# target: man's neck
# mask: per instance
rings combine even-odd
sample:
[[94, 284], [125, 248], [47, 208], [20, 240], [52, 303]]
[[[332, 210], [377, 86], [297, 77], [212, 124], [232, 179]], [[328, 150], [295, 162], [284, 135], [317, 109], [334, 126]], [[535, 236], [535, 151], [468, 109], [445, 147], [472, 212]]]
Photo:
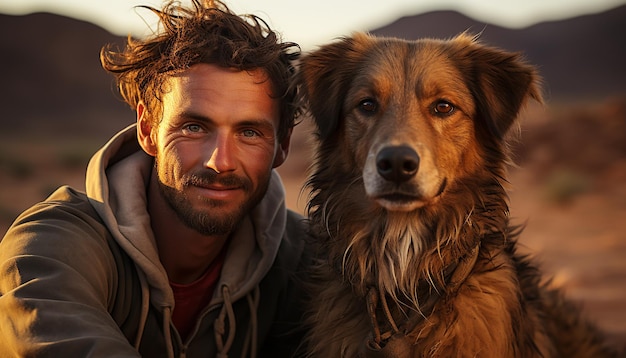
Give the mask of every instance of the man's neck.
[[208, 236], [186, 226], [172, 209], [165, 201], [158, 188], [157, 174], [153, 171], [147, 193], [148, 199], [148, 210], [151, 220], [151, 224], [156, 242], [160, 260], [166, 271], [171, 282], [182, 284], [188, 284], [200, 278], [222, 249], [229, 236]]

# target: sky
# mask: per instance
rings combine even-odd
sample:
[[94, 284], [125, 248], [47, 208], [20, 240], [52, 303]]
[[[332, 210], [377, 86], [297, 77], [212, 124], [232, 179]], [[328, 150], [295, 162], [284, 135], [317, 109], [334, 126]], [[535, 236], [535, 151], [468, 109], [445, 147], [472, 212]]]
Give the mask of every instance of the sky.
[[[355, 31], [364, 31], [385, 25], [402, 16], [408, 16], [435, 10], [456, 10], [479, 21], [507, 27], [518, 28], [529, 26], [539, 22], [556, 20], [585, 14], [601, 12], [626, 3], [626, 0], [363, 0], [226, 0], [227, 5], [236, 13], [251, 13], [259, 16], [268, 22], [270, 26], [281, 33], [284, 41], [293, 41], [299, 43], [305, 50], [332, 40], [338, 36], [347, 35]], [[125, 36], [129, 34], [140, 37], [150, 33], [150, 28], [154, 28], [154, 18], [149, 11], [134, 8], [138, 5], [149, 5], [160, 7], [162, 0], [1, 0], [0, 5], [0, 13], [21, 15], [33, 12], [44, 11], [56, 13], [92, 22], [115, 34]]]

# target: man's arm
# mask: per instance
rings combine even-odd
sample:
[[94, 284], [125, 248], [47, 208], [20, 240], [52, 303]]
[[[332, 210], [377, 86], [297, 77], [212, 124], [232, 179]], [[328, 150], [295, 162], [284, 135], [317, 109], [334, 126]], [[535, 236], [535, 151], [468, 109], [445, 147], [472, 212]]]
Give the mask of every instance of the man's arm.
[[67, 202], [68, 195], [64, 195], [63, 201], [50, 201], [35, 206], [20, 216], [9, 230], [0, 245], [0, 356], [57, 357], [140, 357], [122, 333], [108, 311], [108, 305], [114, 294], [118, 278], [114, 260], [106, 241], [106, 230], [95, 218], [85, 212], [87, 202]]

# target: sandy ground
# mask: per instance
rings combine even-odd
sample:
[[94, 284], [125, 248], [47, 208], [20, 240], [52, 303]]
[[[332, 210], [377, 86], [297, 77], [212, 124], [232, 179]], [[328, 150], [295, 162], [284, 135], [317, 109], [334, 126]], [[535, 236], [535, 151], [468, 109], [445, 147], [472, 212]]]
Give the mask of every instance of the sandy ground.
[[[599, 183], [588, 192], [564, 204], [556, 204], [545, 200], [545, 192], [533, 185], [531, 180], [524, 177], [529, 174], [519, 171], [512, 176], [512, 182], [517, 188], [511, 192], [511, 209], [513, 217], [527, 220], [527, 226], [521, 239], [526, 251], [533, 254], [540, 263], [547, 277], [553, 277], [555, 285], [563, 287], [568, 296], [581, 303], [588, 316], [602, 328], [611, 334], [615, 342], [625, 346], [626, 336], [626, 234], [626, 186], [606, 186]], [[619, 182], [626, 183], [626, 162], [621, 165]]]

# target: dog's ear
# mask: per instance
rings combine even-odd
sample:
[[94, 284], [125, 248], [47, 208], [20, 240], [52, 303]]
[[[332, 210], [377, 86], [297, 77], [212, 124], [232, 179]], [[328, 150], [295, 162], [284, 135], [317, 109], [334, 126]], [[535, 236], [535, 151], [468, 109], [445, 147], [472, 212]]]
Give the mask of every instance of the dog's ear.
[[483, 119], [493, 135], [499, 139], [503, 138], [515, 120], [521, 108], [530, 97], [542, 104], [540, 79], [535, 68], [524, 61], [519, 53], [514, 53], [483, 45], [478, 42], [476, 38], [465, 34], [453, 39], [463, 46], [464, 50], [460, 51], [463, 57], [460, 61], [470, 61], [471, 66], [463, 66], [467, 71], [469, 85], [476, 101], [478, 117]]
[[352, 37], [345, 37], [336, 42], [325, 45], [314, 51], [302, 57], [299, 67], [298, 83], [300, 94], [307, 109], [313, 117], [318, 128], [318, 132], [322, 140], [326, 139], [334, 133], [338, 127], [343, 108], [344, 98], [353, 76], [354, 71], [358, 68], [358, 63], [363, 55], [362, 50], [367, 42], [368, 36], [364, 34], [356, 34]]

